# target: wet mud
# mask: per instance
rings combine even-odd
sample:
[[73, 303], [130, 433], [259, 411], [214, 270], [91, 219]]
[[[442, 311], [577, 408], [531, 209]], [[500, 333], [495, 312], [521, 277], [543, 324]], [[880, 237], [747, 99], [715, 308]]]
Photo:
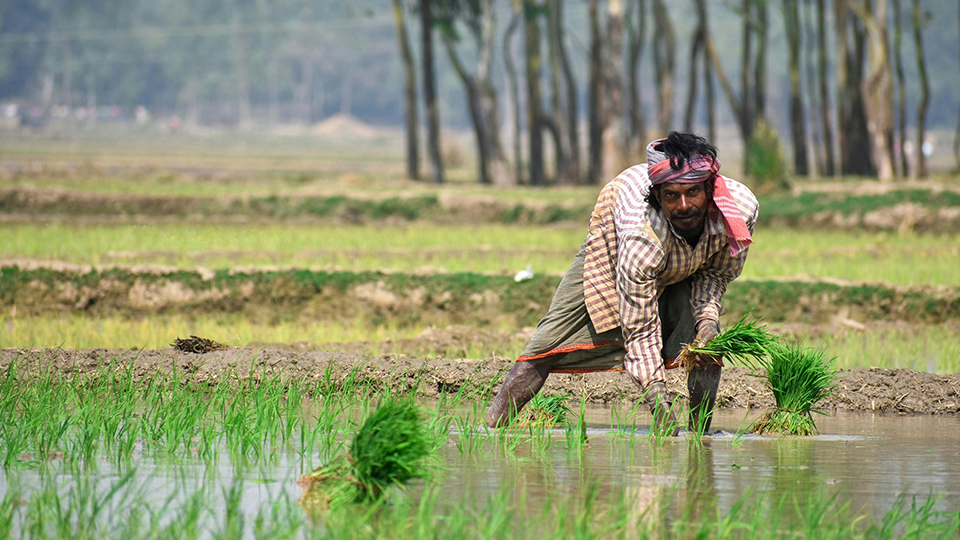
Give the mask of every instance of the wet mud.
[[[337, 391], [345, 382], [367, 386], [372, 391], [385, 390], [427, 398], [438, 398], [441, 394], [460, 392], [471, 399], [488, 400], [495, 393], [514, 360], [493, 356], [483, 359], [431, 358], [394, 354], [373, 356], [336, 350], [299, 352], [272, 348], [233, 348], [201, 354], [170, 350], [73, 350], [51, 349], [24, 350], [0, 349], [0, 370], [15, 377], [27, 377], [44, 370], [52, 370], [68, 377], [104, 373], [108, 370], [130, 372], [135, 379], [176, 371], [185, 381], [212, 385], [224, 379], [239, 380], [280, 377], [284, 380], [313, 380], [319, 392]], [[866, 411], [907, 414], [960, 414], [960, 374], [942, 375], [899, 369], [862, 368], [840, 371], [836, 393], [820, 404], [823, 411]], [[626, 375], [620, 372], [577, 374], [552, 374], [542, 391], [549, 395], [567, 394], [577, 401], [584, 397], [589, 403], [610, 405], [636, 402], [641, 394]], [[723, 371], [717, 407], [743, 409], [770, 408], [773, 404], [772, 395], [763, 381], [744, 368], [728, 367]], [[678, 369], [668, 374], [668, 389], [684, 402], [686, 391], [684, 376]]]

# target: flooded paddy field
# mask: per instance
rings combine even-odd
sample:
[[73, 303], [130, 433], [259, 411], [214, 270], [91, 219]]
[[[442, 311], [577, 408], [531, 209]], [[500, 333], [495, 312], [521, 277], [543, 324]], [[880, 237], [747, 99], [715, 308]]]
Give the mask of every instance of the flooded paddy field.
[[[0, 475], [4, 508], [0, 529], [12, 536], [56, 536], [66, 532], [72, 537], [359, 538], [560, 536], [565, 537], [694, 537], [703, 532], [712, 537], [811, 537], [884, 537], [912, 532], [924, 538], [954, 538], [960, 526], [960, 426], [956, 417], [904, 417], [890, 414], [854, 413], [823, 417], [819, 422], [823, 436], [778, 438], [737, 435], [743, 420], [741, 413], [719, 413], [716, 432], [697, 440], [687, 433], [661, 440], [650, 439], [645, 415], [630, 420], [640, 426], [616, 424], [609, 408], [587, 407], [587, 443], [572, 439], [564, 429], [490, 432], [476, 426], [471, 406], [452, 407], [432, 401], [420, 402], [442, 439], [431, 478], [392, 491], [381, 505], [328, 508], [304, 503], [298, 478], [320, 462], [333, 448], [312, 438], [322, 413], [306, 405], [304, 415], [315, 420], [292, 432], [290, 439], [240, 454], [225, 436], [203, 458], [192, 448], [170, 454], [139, 441], [129, 457], [117, 460], [105, 452], [87, 462], [59, 456], [26, 466], [5, 467]], [[334, 447], [352, 438], [351, 422], [343, 421], [335, 427]], [[344, 415], [358, 421], [363, 412]]]
[[[130, 537], [351, 537], [362, 538], [552, 536], [564, 537], [725, 536], [875, 537], [917, 530], [921, 537], [955, 538], [960, 522], [960, 377], [893, 370], [856, 370], [840, 374], [841, 389], [816, 419], [821, 435], [809, 437], [764, 437], [745, 434], [745, 427], [769, 406], [755, 396], [765, 390], [742, 369], [726, 369], [713, 433], [700, 437], [682, 430], [678, 437], [652, 438], [646, 405], [637, 406], [627, 380], [616, 374], [552, 377], [548, 394], [564, 387], [572, 396], [567, 422], [548, 428], [515, 427], [488, 431], [479, 420], [508, 362], [499, 358], [480, 362], [352, 355], [231, 350], [196, 355], [177, 351], [2, 351], [0, 387], [1, 531], [16, 536]], [[346, 451], [359, 425], [386, 395], [415, 396], [435, 448], [430, 477], [390, 491], [382, 504], [328, 508], [304, 503], [298, 478]], [[903, 414], [905, 406], [942, 406], [949, 401], [951, 414]], [[682, 380], [673, 375], [669, 387], [684, 404]], [[913, 403], [888, 391], [895, 380], [897, 388], [913, 393]], [[873, 402], [849, 399], [852, 394], [875, 397]]]

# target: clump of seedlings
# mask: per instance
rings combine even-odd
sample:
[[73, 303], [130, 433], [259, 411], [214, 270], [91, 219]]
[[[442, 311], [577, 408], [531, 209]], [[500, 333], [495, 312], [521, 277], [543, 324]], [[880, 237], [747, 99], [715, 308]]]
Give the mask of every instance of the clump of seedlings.
[[523, 413], [517, 420], [518, 426], [550, 429], [558, 425], [566, 425], [568, 421], [569, 407], [567, 403], [570, 398], [566, 395], [556, 395], [546, 396], [542, 393], [537, 393], [528, 404]]
[[411, 400], [386, 400], [364, 422], [355, 436], [348, 453], [300, 478], [298, 483], [306, 489], [303, 498], [304, 502], [330, 504], [345, 503], [369, 503], [379, 500], [389, 487], [402, 485], [415, 478], [425, 478], [430, 470], [426, 460], [435, 446], [417, 407]]
[[757, 321], [746, 321], [746, 315], [726, 331], [722, 332], [707, 342], [702, 342], [698, 340], [684, 346], [678, 356], [679, 364], [684, 367], [687, 371], [704, 368], [711, 362], [710, 357], [722, 357], [727, 360], [750, 367], [755, 367], [770, 354], [770, 349], [778, 344], [778, 339], [767, 331], [766, 326], [761, 324]]
[[761, 365], [766, 371], [766, 380], [775, 398], [776, 408], [757, 419], [748, 430], [756, 434], [799, 435], [810, 435], [818, 432], [811, 413], [816, 411], [814, 407], [821, 400], [830, 395], [835, 385], [835, 372], [833, 368], [833, 358], [827, 359], [822, 351], [809, 348], [802, 348], [796, 344], [791, 345], [778, 345], [772, 349], [769, 358], [760, 360]]

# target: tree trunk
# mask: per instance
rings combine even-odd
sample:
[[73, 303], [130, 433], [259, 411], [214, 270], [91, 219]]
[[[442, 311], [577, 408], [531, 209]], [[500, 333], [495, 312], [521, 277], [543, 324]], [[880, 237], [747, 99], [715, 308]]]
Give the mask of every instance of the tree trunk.
[[826, 176], [833, 176], [835, 172], [835, 167], [833, 141], [833, 130], [830, 113], [831, 110], [828, 85], [828, 67], [826, 37], [827, 31], [825, 19], [825, 0], [817, 0], [818, 56], [818, 66], [821, 121], [822, 125], [824, 165], [821, 173]]
[[588, 148], [589, 156], [587, 180], [589, 184], [597, 184], [602, 171], [602, 135], [606, 121], [606, 116], [603, 97], [605, 80], [603, 80], [604, 74], [602, 67], [603, 57], [603, 38], [600, 25], [598, 0], [589, 0], [590, 40], [590, 54], [588, 100], [588, 109], [589, 135]]
[[629, 103], [630, 123], [628, 131], [630, 139], [629, 147], [631, 152], [641, 155], [647, 140], [646, 127], [641, 95], [641, 87], [639, 79], [640, 67], [646, 34], [646, 0], [637, 0], [637, 4], [631, 4], [637, 8], [637, 27], [632, 26], [632, 17], [629, 10], [626, 19], [626, 24], [629, 56], [627, 73], [629, 93]]
[[817, 111], [819, 107], [817, 85], [817, 76], [815, 56], [816, 52], [815, 44], [817, 40], [815, 20], [815, 3], [800, 4], [801, 26], [804, 30], [803, 34], [804, 44], [801, 48], [802, 52], [805, 82], [804, 91], [807, 103], [807, 115], [805, 121], [809, 127], [807, 150], [810, 157], [809, 174], [813, 177], [818, 177], [821, 170], [823, 160], [821, 140], [821, 133], [819, 129], [817, 118]]
[[655, 20], [655, 29], [653, 38], [654, 54], [654, 62], [658, 92], [658, 126], [662, 136], [665, 136], [672, 127], [673, 109], [673, 97], [676, 62], [676, 39], [674, 29], [666, 5], [663, 0], [653, 0], [653, 8]]
[[894, 62], [897, 84], [897, 101], [898, 141], [896, 156], [899, 162], [899, 176], [906, 177], [910, 175], [910, 168], [906, 153], [906, 144], [907, 139], [906, 126], [906, 89], [901, 50], [902, 50], [902, 36], [901, 7], [900, 0], [893, 0], [894, 18]]
[[608, 180], [613, 178], [627, 166], [627, 137], [625, 132], [624, 119], [626, 112], [623, 94], [624, 84], [623, 29], [624, 17], [622, 0], [608, 0], [607, 9], [607, 52], [605, 64], [607, 73], [606, 78], [606, 93], [609, 110], [608, 120], [603, 137], [605, 152], [603, 159], [603, 177]]
[[[704, 50], [704, 39], [706, 19], [704, 0], [695, 0], [694, 4], [697, 12], [697, 26], [693, 33], [688, 76], [688, 92], [684, 120], [684, 129], [687, 133], [693, 131], [695, 107], [698, 95], [699, 74], [698, 67], [701, 57], [705, 57]], [[704, 68], [709, 70], [707, 61], [703, 61]]]
[[756, 53], [753, 82], [755, 104], [754, 109], [754, 119], [765, 118], [766, 91], [766, 61], [768, 17], [767, 4], [768, 0], [755, 0], [756, 18], [754, 30], [757, 34]]
[[834, 4], [837, 29], [838, 72], [837, 76], [839, 89], [838, 104], [838, 129], [840, 153], [840, 174], [867, 176], [875, 176], [876, 172], [871, 153], [871, 147], [861, 90], [861, 85], [865, 51], [864, 46], [864, 30], [851, 15], [846, 1], [838, 1]]
[[858, 4], [856, 11], [866, 27], [869, 44], [869, 75], [863, 82], [862, 89], [870, 141], [880, 181], [890, 181], [894, 179], [892, 152], [893, 114], [892, 83], [891, 65], [888, 47], [888, 34], [886, 26], [886, 0], [878, 0], [871, 8], [869, 0]]
[[469, 25], [478, 46], [476, 71], [474, 75], [469, 74], [456, 52], [454, 38], [449, 34], [444, 34], [443, 39], [451, 64], [465, 86], [471, 121], [474, 129], [478, 152], [479, 182], [483, 184], [512, 185], [513, 181], [504, 157], [499, 135], [499, 118], [496, 92], [490, 80], [493, 44], [495, 30], [494, 13], [489, 0], [482, 0], [479, 4], [479, 25]]
[[707, 44], [711, 37], [709, 22], [708, 6], [706, 0], [697, 0], [698, 10], [702, 10], [704, 23], [703, 31], [703, 60], [706, 96], [706, 101], [708, 132], [708, 138], [712, 143], [716, 144], [717, 140], [715, 92], [713, 74], [715, 68], [712, 60], [707, 53]]
[[417, 99], [416, 92], [416, 76], [411, 48], [409, 43], [402, 0], [393, 0], [393, 8], [400, 55], [404, 70], [404, 106], [407, 177], [419, 181], [419, 144]]
[[551, 69], [553, 112], [553, 123], [556, 127], [559, 143], [556, 154], [558, 184], [576, 184], [580, 182], [579, 141], [577, 130], [577, 97], [575, 85], [564, 45], [563, 34], [562, 2], [558, 0], [548, 0], [548, 24], [547, 24]]
[[539, 17], [539, 8], [530, 0], [524, 2], [525, 20], [525, 46], [526, 68], [527, 98], [527, 119], [529, 142], [529, 176], [531, 185], [541, 185], [545, 184], [543, 145], [542, 91], [541, 86], [541, 59]]
[[522, 11], [515, 11], [505, 32], [503, 45], [505, 70], [508, 78], [507, 88], [509, 92], [513, 122], [513, 132], [512, 136], [514, 151], [514, 172], [517, 183], [523, 183], [522, 135], [522, 124], [519, 101], [520, 93], [518, 79], [512, 52], [512, 41], [522, 16]]
[[794, 170], [796, 175], [805, 177], [808, 173], [808, 158], [806, 150], [806, 138], [805, 113], [802, 98], [800, 65], [801, 43], [801, 29], [798, 6], [798, 0], [783, 0], [783, 14], [788, 46], [790, 89], [790, 118], [794, 160]]
[[440, 147], [440, 134], [439, 105], [435, 90], [435, 74], [434, 70], [432, 33], [433, 19], [431, 9], [431, 0], [420, 0], [422, 63], [423, 90], [427, 113], [427, 123], [428, 133], [427, 150], [431, 165], [431, 176], [433, 184], [439, 184], [443, 183], [444, 172]]
[[916, 146], [917, 164], [914, 168], [914, 176], [919, 177], [927, 177], [926, 157], [923, 151], [923, 147], [925, 136], [926, 117], [929, 104], [929, 80], [926, 68], [925, 56], [922, 35], [922, 28], [925, 23], [918, 0], [913, 0], [913, 31], [919, 77], [921, 85], [921, 96], [917, 111], [917, 142]]

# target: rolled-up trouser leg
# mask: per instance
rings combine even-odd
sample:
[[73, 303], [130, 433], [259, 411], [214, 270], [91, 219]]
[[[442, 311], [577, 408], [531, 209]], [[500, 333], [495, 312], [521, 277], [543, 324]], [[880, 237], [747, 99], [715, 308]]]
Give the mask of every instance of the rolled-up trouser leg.
[[690, 398], [690, 415], [688, 421], [688, 430], [692, 432], [701, 428], [704, 433], [708, 432], [711, 424], [721, 373], [721, 365], [713, 364], [701, 369], [693, 369], [688, 373], [687, 386]]
[[512, 415], [520, 411], [542, 387], [551, 369], [564, 355], [560, 354], [545, 358], [516, 362], [508, 373], [498, 393], [490, 407], [486, 412], [484, 420], [487, 426], [495, 428], [507, 425], [510, 421]]

